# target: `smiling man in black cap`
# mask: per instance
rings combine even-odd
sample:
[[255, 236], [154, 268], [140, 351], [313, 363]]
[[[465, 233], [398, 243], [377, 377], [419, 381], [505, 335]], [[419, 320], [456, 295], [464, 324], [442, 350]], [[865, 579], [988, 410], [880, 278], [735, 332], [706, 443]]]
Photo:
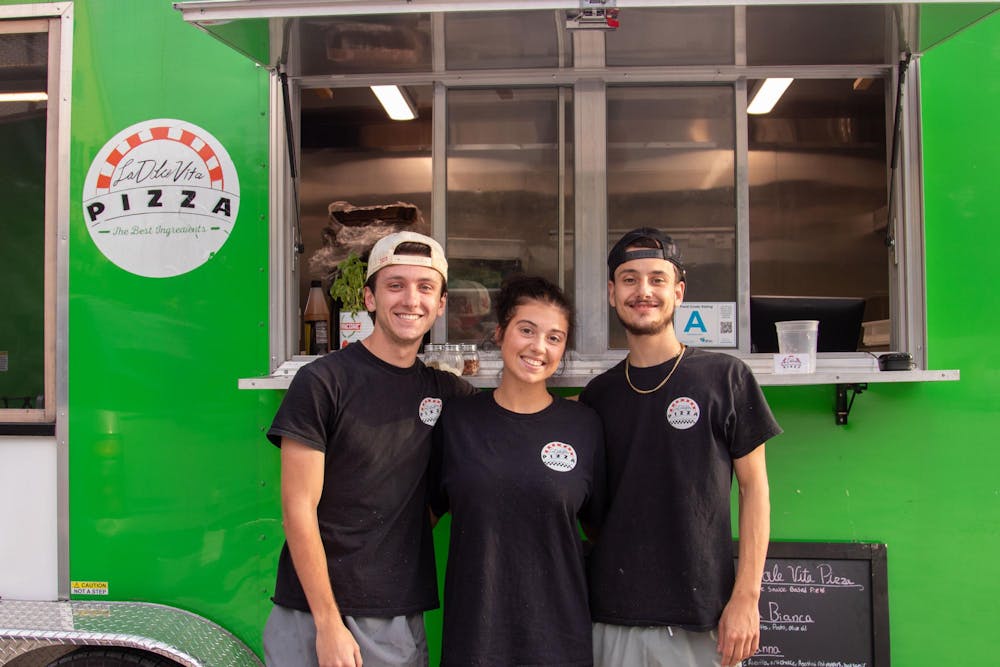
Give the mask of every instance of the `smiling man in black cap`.
[[[764, 452], [765, 441], [781, 432], [752, 373], [744, 363], [730, 355], [686, 348], [678, 339], [673, 324], [673, 313], [685, 294], [686, 274], [676, 246], [670, 237], [655, 229], [643, 228], [627, 232], [609, 253], [608, 300], [626, 330], [629, 352], [625, 360], [590, 382], [579, 399], [602, 414], [606, 443], [610, 505], [600, 538], [589, 560], [589, 570], [595, 661], [598, 666], [667, 665], [700, 666], [737, 664], [757, 651], [759, 640], [759, 595], [769, 534], [769, 495]], [[730, 497], [734, 470], [739, 486], [739, 567], [733, 565]]]

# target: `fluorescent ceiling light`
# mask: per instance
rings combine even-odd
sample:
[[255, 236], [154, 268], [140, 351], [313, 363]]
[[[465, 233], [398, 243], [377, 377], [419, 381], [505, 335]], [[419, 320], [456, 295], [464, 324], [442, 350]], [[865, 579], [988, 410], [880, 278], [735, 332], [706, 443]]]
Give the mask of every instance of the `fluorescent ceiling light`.
[[395, 85], [386, 85], [382, 86], [371, 86], [371, 89], [376, 96], [390, 118], [394, 120], [411, 120], [416, 118], [416, 110], [412, 102], [403, 90]]
[[785, 91], [792, 82], [793, 78], [766, 78], [755, 93], [747, 109], [747, 114], [765, 114], [770, 112]]
[[47, 101], [48, 97], [46, 92], [17, 92], [15, 93], [0, 93], [0, 102], [34, 102]]

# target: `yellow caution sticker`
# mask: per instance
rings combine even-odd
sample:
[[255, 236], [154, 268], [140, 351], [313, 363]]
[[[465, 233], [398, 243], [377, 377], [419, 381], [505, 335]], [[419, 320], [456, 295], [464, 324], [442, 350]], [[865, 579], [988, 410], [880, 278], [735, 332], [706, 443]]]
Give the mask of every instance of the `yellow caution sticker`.
[[71, 581], [71, 594], [76, 595], [99, 595], [104, 596], [108, 595], [108, 582], [104, 581]]

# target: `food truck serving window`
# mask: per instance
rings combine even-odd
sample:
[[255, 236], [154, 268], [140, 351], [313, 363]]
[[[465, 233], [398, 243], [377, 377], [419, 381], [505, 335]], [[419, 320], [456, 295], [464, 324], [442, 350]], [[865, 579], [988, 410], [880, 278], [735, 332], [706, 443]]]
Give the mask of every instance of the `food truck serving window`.
[[[275, 364], [301, 351], [296, 315], [312, 280], [329, 280], [339, 259], [368, 223], [380, 233], [405, 227], [427, 232], [444, 242], [451, 263], [449, 312], [430, 333], [435, 342], [474, 342], [489, 351], [492, 300], [504, 277], [520, 270], [557, 280], [576, 300], [580, 332], [571, 360], [606, 364], [621, 358], [625, 334], [606, 304], [606, 253], [623, 231], [640, 226], [657, 226], [675, 237], [689, 271], [686, 301], [674, 320], [682, 341], [746, 356], [770, 352], [769, 342], [753, 340], [753, 303], [795, 303], [804, 297], [840, 330], [831, 350], [848, 360], [891, 349], [909, 351], [924, 369], [923, 296], [907, 286], [922, 285], [916, 77], [899, 77], [916, 46], [912, 6], [898, 3], [716, 6], [602, 7], [607, 3], [510, 3], [510, 10], [469, 2], [427, 3], [404, 10], [377, 3], [345, 3], [324, 14], [314, 2], [269, 18], [270, 62], [286, 79], [297, 173], [279, 198], [275, 218], [298, 223], [274, 225], [281, 251], [301, 235], [306, 252], [281, 273], [291, 286], [274, 290], [285, 319], [275, 328]], [[373, 93], [372, 86], [394, 86], [408, 107], [409, 120], [391, 120]], [[231, 43], [238, 41], [231, 23], [249, 4], [231, 0], [225, 26], [202, 26]], [[765, 109], [758, 109], [757, 94], [783, 81], [782, 92]], [[276, 138], [283, 137], [282, 107], [274, 105]], [[209, 12], [208, 2], [185, 5]], [[848, 301], [853, 308], [824, 308]]]

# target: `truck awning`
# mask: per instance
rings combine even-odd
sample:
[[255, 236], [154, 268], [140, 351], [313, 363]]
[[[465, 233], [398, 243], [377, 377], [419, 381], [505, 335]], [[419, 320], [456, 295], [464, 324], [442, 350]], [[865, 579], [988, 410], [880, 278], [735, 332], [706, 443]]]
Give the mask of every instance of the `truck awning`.
[[[296, 31], [296, 22], [307, 21], [313, 23], [347, 21], [361, 17], [382, 18], [382, 26], [389, 25], [378, 37], [369, 33], [366, 37], [381, 40], [379, 45], [366, 48], [370, 51], [391, 43], [390, 48], [399, 48], [400, 39], [404, 40], [414, 15], [486, 12], [502, 13], [563, 12], [569, 17], [584, 11], [613, 9], [619, 12], [623, 22], [628, 20], [629, 11], [653, 8], [676, 8], [699, 9], [742, 7], [750, 16], [756, 11], [841, 11], [850, 11], [888, 26], [888, 39], [895, 42], [886, 52], [886, 62], [894, 62], [900, 52], [921, 53], [945, 41], [977, 21], [1000, 9], [998, 2], [958, 2], [950, 0], [931, 2], [865, 2], [857, 0], [833, 0], [829, 2], [782, 2], [774, 0], [743, 0], [737, 3], [720, 0], [518, 0], [514, 1], [480, 0], [369, 0], [362, 2], [355, 0], [192, 0], [173, 4], [187, 22], [194, 24], [262, 66], [291, 68], [293, 76], [297, 65], [312, 54], [329, 52], [329, 44], [315, 43], [323, 38], [321, 31]], [[393, 20], [398, 20], [399, 30], [392, 36]], [[364, 40], [364, 34], [348, 37]], [[781, 29], [772, 37], [781, 39]], [[561, 24], [551, 21], [554, 30]]]

